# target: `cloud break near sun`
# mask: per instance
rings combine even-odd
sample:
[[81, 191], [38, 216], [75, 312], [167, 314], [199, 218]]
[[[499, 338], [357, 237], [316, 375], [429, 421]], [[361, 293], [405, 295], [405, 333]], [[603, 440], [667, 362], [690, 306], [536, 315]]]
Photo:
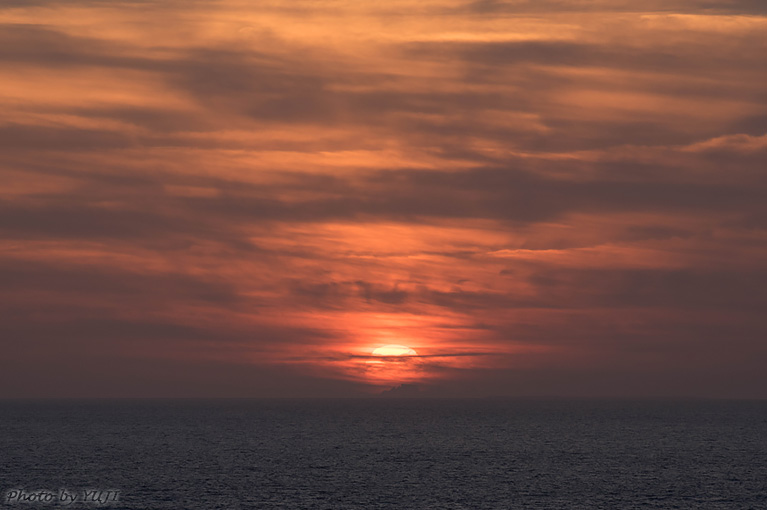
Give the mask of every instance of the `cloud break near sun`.
[[767, 396], [764, 372], [767, 294], [767, 95], [767, 10], [761, 1], [488, 0], [360, 1], [112, 1], [0, 2], [0, 344], [6, 364], [0, 375], [0, 396], [221, 396], [268, 397], [373, 395], [399, 384], [412, 384], [435, 396], [542, 395]]

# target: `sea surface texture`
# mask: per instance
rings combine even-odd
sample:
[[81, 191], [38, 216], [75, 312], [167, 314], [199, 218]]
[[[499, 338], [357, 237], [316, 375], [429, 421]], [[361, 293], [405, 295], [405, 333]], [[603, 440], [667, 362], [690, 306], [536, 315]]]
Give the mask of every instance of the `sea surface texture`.
[[[767, 402], [717, 401], [407, 400], [368, 399], [364, 400], [110, 401], [8, 401], [0, 403], [0, 485], [3, 508], [64, 508], [64, 502], [22, 502], [8, 499], [13, 491], [67, 493], [78, 498], [66, 508], [185, 509], [557, 509], [767, 509]], [[120, 490], [117, 501], [83, 502], [84, 491]]]

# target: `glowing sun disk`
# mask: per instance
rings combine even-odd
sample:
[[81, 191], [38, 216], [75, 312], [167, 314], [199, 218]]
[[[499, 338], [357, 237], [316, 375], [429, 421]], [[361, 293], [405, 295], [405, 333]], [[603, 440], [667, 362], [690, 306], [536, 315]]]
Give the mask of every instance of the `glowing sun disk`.
[[371, 354], [374, 356], [417, 356], [418, 354], [415, 350], [409, 347], [401, 345], [397, 345], [391, 344], [392, 345], [387, 345], [374, 349]]

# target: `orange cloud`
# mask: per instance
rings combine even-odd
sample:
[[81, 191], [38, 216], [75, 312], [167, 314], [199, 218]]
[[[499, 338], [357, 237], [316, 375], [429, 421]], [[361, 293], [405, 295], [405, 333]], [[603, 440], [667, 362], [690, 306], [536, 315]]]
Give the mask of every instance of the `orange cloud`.
[[[418, 384], [428, 395], [564, 394], [763, 395], [765, 379], [753, 360], [764, 359], [767, 240], [764, 167], [767, 118], [763, 2], [682, 0], [670, 2], [543, 1], [313, 2], [140, 2], [53, 2], [44, 0], [0, 6], [0, 340], [10, 368], [0, 376], [1, 396], [114, 395], [346, 396], [371, 394], [402, 384]], [[419, 354], [403, 360], [370, 360], [372, 350], [385, 344], [407, 345]]]

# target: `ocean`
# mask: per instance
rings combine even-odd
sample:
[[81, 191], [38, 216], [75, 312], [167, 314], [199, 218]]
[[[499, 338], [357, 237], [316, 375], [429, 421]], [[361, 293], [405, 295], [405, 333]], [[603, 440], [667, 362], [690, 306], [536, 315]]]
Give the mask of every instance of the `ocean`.
[[0, 487], [6, 508], [218, 509], [620, 509], [767, 509], [767, 401], [478, 400], [353, 399], [349, 400], [220, 400], [0, 401]]

